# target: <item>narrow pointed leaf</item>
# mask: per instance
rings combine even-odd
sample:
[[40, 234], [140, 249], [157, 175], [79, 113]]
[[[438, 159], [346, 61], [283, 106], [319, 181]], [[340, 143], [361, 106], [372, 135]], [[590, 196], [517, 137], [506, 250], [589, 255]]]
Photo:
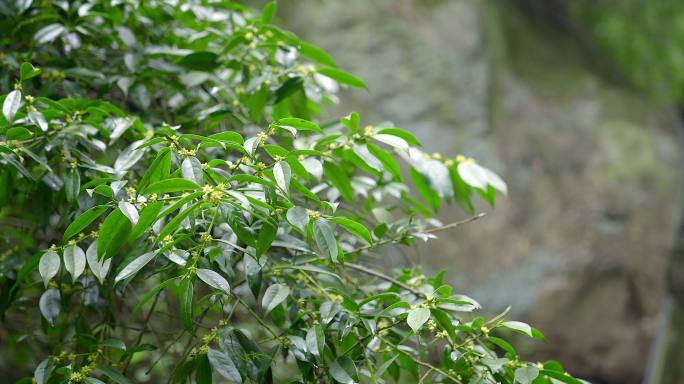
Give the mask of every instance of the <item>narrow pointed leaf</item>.
[[286, 285], [282, 284], [273, 284], [267, 288], [262, 299], [262, 307], [265, 311], [267, 313], [271, 311], [288, 297], [290, 292], [290, 288]]
[[107, 210], [107, 206], [102, 205], [91, 208], [84, 212], [75, 220], [68, 226], [65, 232], [63, 237], [63, 241], [65, 241], [76, 235], [85, 229], [89, 225], [103, 214]]
[[213, 288], [220, 290], [228, 294], [230, 293], [230, 288], [229, 284], [225, 278], [216, 272], [212, 270], [206, 269], [197, 269], [196, 272], [197, 276], [204, 282]]

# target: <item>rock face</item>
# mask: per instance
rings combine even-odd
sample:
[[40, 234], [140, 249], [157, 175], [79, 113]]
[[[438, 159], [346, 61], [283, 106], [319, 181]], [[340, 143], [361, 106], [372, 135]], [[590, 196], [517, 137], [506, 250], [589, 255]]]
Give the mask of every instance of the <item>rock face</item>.
[[[650, 104], [639, 94], [607, 84], [582, 65], [578, 52], [560, 38], [529, 29], [518, 15], [489, 1], [464, 0], [446, 1], [430, 0], [332, 1], [308, 0], [280, 6], [287, 27], [331, 52], [341, 66], [366, 80], [371, 92], [343, 93], [341, 105], [330, 113], [337, 115], [356, 109], [368, 123], [389, 120], [414, 132], [430, 151], [473, 156], [502, 175], [509, 184], [510, 197], [500, 199], [497, 207], [484, 219], [445, 235], [421, 249], [421, 260], [432, 270], [447, 268], [455, 285], [478, 299], [491, 314], [513, 304], [513, 316], [530, 321], [546, 333], [548, 342], [530, 345], [529, 353], [541, 360], [552, 358], [562, 361], [570, 371], [598, 383], [638, 383], [643, 373], [661, 302], [663, 263], [674, 230], [677, 163], [677, 148], [673, 138], [672, 119], [666, 108]], [[464, 217], [463, 213], [451, 207], [440, 217], [445, 223]]]

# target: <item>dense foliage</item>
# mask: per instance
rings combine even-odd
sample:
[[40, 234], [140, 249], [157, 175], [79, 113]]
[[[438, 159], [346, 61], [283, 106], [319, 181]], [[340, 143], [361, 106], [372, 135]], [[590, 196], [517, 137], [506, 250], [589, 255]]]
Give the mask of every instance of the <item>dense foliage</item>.
[[[365, 88], [364, 82], [338, 68], [330, 55], [271, 24], [277, 6], [272, 2], [256, 15], [242, 5], [226, 1], [101, 1], [97, 0], [23, 1], [0, 2], [2, 116], [0, 120], [0, 339], [0, 369], [9, 379], [36, 383], [225, 382], [318, 382], [577, 383], [558, 362], [532, 363], [520, 360], [514, 347], [503, 338], [513, 332], [542, 339], [541, 332], [523, 322], [505, 320], [505, 313], [487, 320], [474, 314], [480, 305], [443, 283], [443, 273], [426, 277], [418, 266], [382, 272], [367, 265], [401, 265], [398, 247], [433, 238], [436, 233], [476, 219], [473, 196], [493, 204], [495, 193], [507, 191], [500, 178], [471, 159], [423, 153], [414, 135], [389, 123], [363, 125], [355, 112], [337, 121], [317, 121], [323, 108], [336, 100], [338, 86]], [[444, 226], [432, 217], [443, 203], [456, 202], [472, 217]]]

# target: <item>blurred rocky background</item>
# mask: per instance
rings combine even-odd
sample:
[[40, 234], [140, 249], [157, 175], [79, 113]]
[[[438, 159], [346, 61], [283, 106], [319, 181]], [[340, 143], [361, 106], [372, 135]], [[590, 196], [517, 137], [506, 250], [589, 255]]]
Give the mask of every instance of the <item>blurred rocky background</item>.
[[[652, 343], [659, 330], [659, 313], [663, 300], [665, 264], [678, 219], [678, 147], [675, 127], [678, 121], [671, 97], [655, 97], [622, 75], [600, 44], [589, 43], [594, 24], [576, 25], [568, 14], [538, 7], [531, 1], [457, 0], [301, 0], [280, 4], [279, 17], [285, 26], [332, 53], [341, 67], [362, 77], [369, 86], [369, 92], [345, 92], [331, 116], [358, 110], [367, 124], [388, 120], [415, 133], [429, 151], [472, 156], [501, 175], [508, 182], [510, 191], [484, 219], [451, 231], [419, 249], [419, 258], [433, 272], [447, 267], [449, 281], [481, 302], [490, 315], [512, 304], [512, 315], [538, 326], [547, 336], [547, 342], [530, 344], [527, 354], [542, 361], [554, 356], [572, 372], [595, 383], [639, 383], [644, 375]], [[446, 223], [466, 217], [454, 206], [439, 218]], [[562, 1], [537, 2], [565, 7]]]

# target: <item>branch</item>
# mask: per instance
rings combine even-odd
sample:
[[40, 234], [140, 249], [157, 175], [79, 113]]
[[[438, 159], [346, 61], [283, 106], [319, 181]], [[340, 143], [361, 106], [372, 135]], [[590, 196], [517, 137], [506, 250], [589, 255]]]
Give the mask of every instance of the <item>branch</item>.
[[148, 325], [159, 299], [161, 292], [158, 292], [155, 296], [153, 303], [144, 321], [144, 324], [138, 335], [137, 339], [135, 343], [135, 348], [133, 348], [128, 357], [125, 364], [123, 369], [123, 373], [125, 374], [131, 362], [134, 352], [140, 344], [142, 340], [143, 336], [147, 329]]
[[[428, 229], [421, 232], [427, 234], [434, 233], [446, 230], [466, 224], [477, 220], [487, 215], [484, 213], [479, 213], [471, 217], [455, 222], [450, 223], [443, 226]], [[401, 235], [379, 241], [375, 243], [371, 244], [355, 249], [348, 253], [356, 253], [398, 241], [408, 235], [406, 234], [401, 234]]]
[[381, 336], [378, 335], [378, 338], [397, 352], [402, 354], [406, 356], [412, 360], [416, 364], [424, 367], [432, 371], [435, 371], [457, 383], [463, 383], [460, 379], [437, 367], [431, 364], [416, 358], [412, 355], [401, 349], [396, 345], [390, 342]]
[[346, 262], [344, 266], [379, 278], [386, 281], [390, 282], [407, 290], [418, 296], [422, 297], [426, 297], [426, 294], [410, 286], [405, 283], [383, 273], [362, 265]]

